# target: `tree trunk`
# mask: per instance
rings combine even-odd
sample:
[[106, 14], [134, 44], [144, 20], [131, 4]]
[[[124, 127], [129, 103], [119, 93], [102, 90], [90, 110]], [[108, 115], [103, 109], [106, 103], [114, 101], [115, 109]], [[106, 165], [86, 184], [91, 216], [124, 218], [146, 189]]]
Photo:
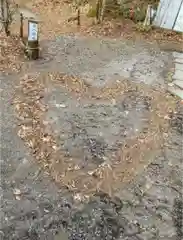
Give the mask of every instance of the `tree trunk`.
[[3, 28], [4, 26], [5, 15], [4, 10], [5, 10], [4, 7], [4, 0], [1, 0], [1, 13], [0, 17], [2, 22]]
[[100, 23], [100, 18], [101, 4], [101, 0], [97, 0], [96, 5], [96, 22], [99, 23]]
[[101, 23], [103, 21], [106, 7], [106, 0], [97, 0], [96, 5], [96, 19], [97, 23]]
[[104, 18], [105, 11], [106, 7], [106, 0], [102, 0], [101, 8], [100, 17], [100, 22], [102, 22]]
[[80, 16], [81, 15], [80, 12], [80, 5], [77, 10], [77, 25], [80, 26], [81, 25], [81, 21]]
[[10, 22], [11, 15], [10, 17], [11, 12], [10, 14], [9, 4], [8, 0], [1, 0], [1, 12], [2, 24], [4, 28], [6, 35], [8, 36], [10, 35], [10, 31], [9, 28], [11, 21]]

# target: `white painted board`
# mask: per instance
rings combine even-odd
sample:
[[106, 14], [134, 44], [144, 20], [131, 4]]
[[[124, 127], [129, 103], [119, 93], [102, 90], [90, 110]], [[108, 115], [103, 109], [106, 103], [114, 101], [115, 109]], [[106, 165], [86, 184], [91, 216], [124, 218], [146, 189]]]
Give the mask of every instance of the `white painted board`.
[[163, 20], [161, 24], [161, 27], [164, 28], [169, 29], [173, 29], [174, 27], [175, 22], [177, 18], [178, 13], [180, 9], [180, 6], [182, 2], [182, 0], [178, 0], [174, 1], [171, 0], [168, 6], [166, 13], [164, 15]]
[[158, 7], [155, 19], [154, 20], [154, 24], [155, 26], [159, 26], [160, 27], [162, 23], [164, 16], [165, 15], [169, 5], [171, 1], [172, 0], [161, 0], [158, 6]]
[[28, 26], [28, 30], [29, 28], [28, 33], [28, 41], [37, 41], [38, 39], [38, 24], [35, 22], [30, 22], [29, 20]]
[[182, 5], [181, 5], [179, 13], [177, 19], [175, 23], [174, 30], [177, 31], [183, 32], [183, 2], [182, 0]]
[[183, 0], [177, 0], [171, 1], [173, 0], [161, 0], [158, 7], [155, 19], [153, 23], [156, 26], [168, 29], [172, 29], [174, 30], [183, 32], [182, 27], [183, 29], [183, 23], [182, 25], [183, 17]]

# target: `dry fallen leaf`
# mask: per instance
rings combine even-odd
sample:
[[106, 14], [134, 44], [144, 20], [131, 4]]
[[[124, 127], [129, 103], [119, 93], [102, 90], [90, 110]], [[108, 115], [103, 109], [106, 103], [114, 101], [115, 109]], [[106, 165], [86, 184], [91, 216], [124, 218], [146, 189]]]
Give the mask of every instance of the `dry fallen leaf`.
[[16, 195], [21, 195], [21, 193], [20, 189], [16, 188], [13, 190], [13, 194]]
[[21, 189], [15, 188], [13, 191], [14, 196], [15, 194], [15, 199], [17, 200], [21, 200], [21, 194], [22, 194], [20, 190]]

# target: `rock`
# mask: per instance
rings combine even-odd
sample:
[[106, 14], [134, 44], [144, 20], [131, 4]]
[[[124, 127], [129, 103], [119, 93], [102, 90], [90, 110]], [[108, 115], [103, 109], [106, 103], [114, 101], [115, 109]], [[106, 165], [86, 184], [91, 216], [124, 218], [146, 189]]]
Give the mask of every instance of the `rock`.
[[67, 234], [61, 230], [61, 232], [60, 230], [56, 236], [55, 236], [54, 240], [68, 240], [69, 239]]
[[183, 81], [179, 80], [175, 80], [173, 83], [177, 86], [183, 90]]
[[180, 70], [176, 69], [174, 75], [173, 74], [173, 79], [182, 80], [183, 82], [183, 67], [182, 70]]
[[175, 65], [175, 71], [178, 70], [182, 70], [183, 72], [183, 64], [178, 62], [176, 62]]
[[176, 58], [183, 59], [183, 53], [177, 52], [173, 52], [173, 56]]
[[182, 99], [183, 99], [183, 90], [182, 90], [179, 88], [175, 86], [171, 86], [173, 87], [168, 87], [168, 91], [174, 95]]

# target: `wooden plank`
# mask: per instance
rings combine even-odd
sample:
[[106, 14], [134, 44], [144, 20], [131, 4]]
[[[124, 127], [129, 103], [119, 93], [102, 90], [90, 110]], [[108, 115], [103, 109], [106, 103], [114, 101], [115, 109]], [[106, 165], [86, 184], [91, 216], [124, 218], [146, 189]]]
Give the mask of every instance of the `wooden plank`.
[[[163, 16], [162, 19], [160, 26], [160, 27], [170, 29], [172, 28], [174, 21], [172, 21], [172, 17], [169, 18], [171, 19], [168, 19], [169, 15], [168, 17], [169, 13], [172, 3], [172, 1], [170, 0], [168, 0], [166, 6], [165, 5], [166, 8]], [[169, 26], [167, 26], [166, 21], [169, 20], [170, 21]]]
[[159, 5], [158, 8], [155, 20], [154, 21], [154, 25], [164, 28], [169, 29], [173, 29], [175, 24], [175, 23], [178, 13], [179, 10], [183, 0], [178, 0], [174, 1], [170, 0], [161, 0]]
[[176, 20], [174, 28], [175, 31], [183, 32], [183, 0], [182, 1], [182, 2], [179, 13], [178, 14], [177, 20]]
[[158, 7], [155, 19], [153, 24], [156, 26], [160, 27], [164, 16], [166, 13], [166, 9], [167, 11], [168, 5], [169, 5], [171, 0], [161, 0]]
[[162, 28], [173, 29], [175, 21], [176, 21], [177, 15], [180, 8], [180, 6], [182, 2], [182, 0], [177, 0], [175, 1], [171, 1], [169, 5], [165, 15], [164, 14], [163, 23], [162, 21], [161, 26]]
[[165, 15], [163, 19], [163, 21], [161, 25], [162, 28], [173, 29], [173, 28], [175, 21], [175, 20], [177, 16], [177, 12], [179, 8], [180, 4], [179, 1], [182, 1], [180, 0], [176, 1], [171, 1], [169, 5]]

